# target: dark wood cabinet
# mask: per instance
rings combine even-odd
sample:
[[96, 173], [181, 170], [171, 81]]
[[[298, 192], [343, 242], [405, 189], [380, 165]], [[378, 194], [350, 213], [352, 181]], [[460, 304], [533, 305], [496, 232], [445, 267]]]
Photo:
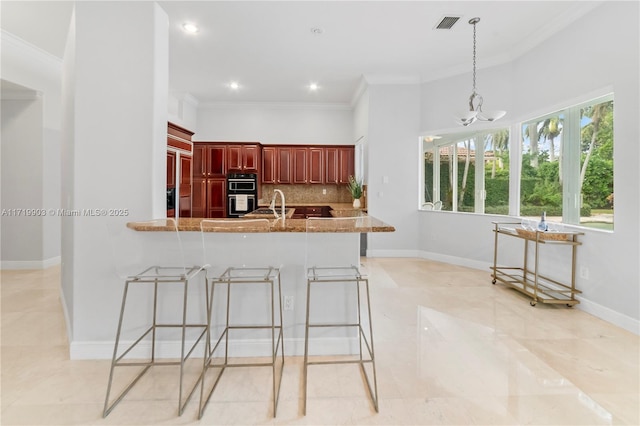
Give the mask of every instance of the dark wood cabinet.
[[280, 145], [262, 147], [262, 169], [261, 182], [275, 184], [347, 184], [350, 176], [355, 174], [355, 150], [353, 146], [342, 145], [338, 146]]
[[294, 184], [304, 184], [308, 183], [307, 176], [308, 166], [307, 161], [307, 157], [308, 149], [305, 147], [293, 147], [291, 153], [292, 151], [292, 180]]
[[345, 184], [349, 182], [349, 177], [355, 174], [355, 151], [353, 146], [341, 146], [339, 147], [334, 147], [326, 148], [325, 153], [325, 183]]
[[210, 218], [226, 216], [226, 177], [228, 160], [229, 158], [226, 144], [199, 142], [194, 143], [193, 170], [193, 184], [192, 217]]
[[192, 217], [203, 218], [207, 217], [207, 179], [194, 177], [193, 179], [192, 192]]
[[260, 144], [230, 144], [226, 146], [227, 152], [227, 172], [240, 173], [258, 173], [260, 161]]
[[226, 178], [214, 178], [207, 180], [207, 193], [208, 213], [207, 217], [212, 218], [221, 218], [226, 217]]
[[168, 189], [171, 188], [175, 188], [176, 184], [176, 152], [168, 151], [167, 154], [167, 179], [166, 184]]
[[335, 184], [339, 183], [340, 178], [339, 157], [338, 152], [338, 148], [325, 148], [325, 183], [330, 184]]
[[227, 151], [227, 147], [224, 145], [219, 145], [203, 143], [194, 143], [194, 153], [193, 176], [203, 178], [221, 177], [226, 175]]
[[177, 208], [179, 208], [179, 217], [191, 217], [192, 191], [192, 157], [181, 155], [180, 158], [180, 181], [177, 193]]
[[288, 184], [292, 183], [292, 166], [291, 147], [277, 147], [276, 174], [276, 183], [281, 184]]
[[261, 182], [263, 183], [276, 184], [276, 175], [277, 171], [276, 167], [277, 153], [277, 147], [263, 147], [262, 152]]
[[[191, 140], [193, 132], [169, 122], [167, 126], [167, 217], [191, 217], [192, 212], [191, 208], [192, 204], [192, 166], [193, 144]], [[169, 202], [170, 190], [174, 208], [170, 208]]]
[[349, 177], [355, 175], [355, 165], [354, 161], [355, 153], [354, 147], [342, 147], [338, 149], [339, 159], [339, 179], [338, 183], [349, 183]]
[[325, 183], [324, 172], [324, 149], [320, 147], [310, 147], [308, 150], [308, 167], [307, 182], [313, 184], [320, 184]]
[[194, 178], [193, 186], [192, 217], [207, 218], [217, 218], [226, 217], [226, 180], [223, 176], [222, 178], [212, 178], [208, 179], [198, 178]]

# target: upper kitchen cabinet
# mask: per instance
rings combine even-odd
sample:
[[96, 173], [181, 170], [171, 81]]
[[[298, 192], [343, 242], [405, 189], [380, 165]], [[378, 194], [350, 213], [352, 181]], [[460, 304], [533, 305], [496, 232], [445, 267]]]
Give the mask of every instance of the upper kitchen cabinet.
[[276, 147], [270, 146], [269, 147], [265, 146], [262, 151], [261, 183], [276, 184], [276, 171], [277, 149]]
[[194, 149], [193, 178], [204, 178], [223, 177], [226, 173], [227, 169], [226, 165], [227, 157], [227, 149], [226, 145], [206, 143], [194, 143]]
[[324, 148], [320, 147], [309, 147], [307, 156], [308, 158], [308, 164], [307, 181], [312, 184], [316, 183], [320, 184], [325, 183], [324, 162]]
[[327, 147], [325, 150], [325, 183], [349, 183], [349, 176], [354, 175], [355, 171], [355, 150], [353, 146], [337, 146], [335, 147]]
[[227, 144], [227, 172], [242, 173], [258, 173], [260, 162], [260, 154], [261, 150], [259, 144]]
[[354, 174], [355, 167], [354, 162], [355, 154], [353, 146], [324, 146], [302, 145], [288, 145], [284, 146], [264, 146], [262, 152], [262, 169], [261, 182], [275, 184], [335, 184], [348, 183], [350, 175]]
[[304, 184], [308, 183], [308, 148], [304, 147], [293, 147], [292, 150], [292, 179], [294, 184]]
[[276, 172], [276, 183], [281, 184], [288, 184], [292, 183], [292, 151], [291, 147], [277, 147]]

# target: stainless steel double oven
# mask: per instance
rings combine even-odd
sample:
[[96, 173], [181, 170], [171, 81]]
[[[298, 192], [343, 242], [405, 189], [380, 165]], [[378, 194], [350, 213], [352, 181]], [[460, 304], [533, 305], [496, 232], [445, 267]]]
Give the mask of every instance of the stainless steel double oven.
[[256, 209], [258, 199], [257, 174], [246, 173], [239, 173], [235, 174], [227, 174], [227, 217], [234, 218], [240, 217]]

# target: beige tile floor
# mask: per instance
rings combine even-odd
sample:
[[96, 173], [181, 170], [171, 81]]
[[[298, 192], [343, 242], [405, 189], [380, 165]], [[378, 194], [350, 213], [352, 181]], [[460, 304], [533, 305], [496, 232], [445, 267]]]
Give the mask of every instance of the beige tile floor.
[[159, 368], [147, 375], [106, 419], [100, 418], [109, 368], [109, 361], [71, 361], [68, 356], [68, 346], [59, 294], [59, 269], [54, 267], [43, 271], [2, 271], [1, 294], [1, 425], [18, 425], [312, 424], [317, 425], [352, 424], [446, 424], [465, 425], [528, 424], [561, 425], [640, 424], [639, 404], [640, 356], [639, 337], [576, 309], [543, 305], [532, 307], [522, 295], [499, 285], [491, 285], [489, 272], [418, 259], [366, 259], [371, 280], [380, 403], [379, 415], [374, 412], [356, 365], [310, 366], [307, 416], [301, 416], [301, 358], [287, 356], [277, 417], [272, 417], [269, 368], [232, 369], [225, 373], [202, 420], [197, 421], [197, 399], [191, 402], [182, 416], [177, 417], [174, 367]]

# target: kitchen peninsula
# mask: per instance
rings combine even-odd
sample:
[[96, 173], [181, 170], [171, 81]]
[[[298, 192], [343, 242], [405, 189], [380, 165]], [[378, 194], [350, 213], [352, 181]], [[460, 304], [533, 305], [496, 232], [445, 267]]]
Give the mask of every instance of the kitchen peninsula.
[[[240, 231], [236, 237], [232, 235], [221, 236], [216, 249], [223, 253], [235, 253], [246, 258], [247, 252], [251, 252], [250, 264], [280, 266], [283, 298], [289, 300], [283, 315], [284, 350], [286, 356], [299, 356], [304, 354], [305, 307], [308, 258], [307, 251], [309, 242], [306, 230], [307, 219], [278, 219], [270, 218], [269, 246], [267, 250], [248, 247]], [[359, 250], [361, 233], [381, 233], [394, 232], [395, 228], [379, 219], [365, 214], [361, 211], [345, 208], [344, 212], [338, 209], [335, 214], [351, 217], [357, 214], [353, 221], [348, 221], [348, 226], [337, 226], [339, 219], [327, 219], [315, 221], [322, 224], [322, 229], [316, 229], [313, 239], [314, 248], [321, 248], [321, 264], [337, 261], [341, 264], [361, 266], [366, 274], [366, 264], [362, 265]], [[348, 304], [335, 304], [336, 298], [353, 301], [356, 296], [354, 288], [335, 284], [314, 290], [313, 303], [318, 306], [334, 321], [347, 321], [355, 314]], [[203, 260], [201, 253], [202, 243], [200, 229], [201, 218], [179, 218], [177, 222], [188, 265], [215, 262], [215, 257]], [[324, 355], [355, 354], [358, 347], [356, 335], [329, 328], [313, 338]], [[237, 356], [257, 356], [269, 352], [270, 339], [236, 333], [230, 341], [230, 346]], [[238, 286], [234, 291], [233, 312], [242, 311], [242, 304], [256, 299], [249, 289]], [[171, 231], [171, 226], [153, 226], [132, 222], [126, 225], [137, 231]], [[223, 319], [216, 315], [226, 310], [220, 298], [214, 307], [213, 324], [220, 324]], [[264, 321], [264, 315], [246, 311], [246, 321]], [[250, 219], [222, 219], [215, 220], [242, 222]]]
[[[343, 229], [338, 231], [328, 226], [327, 232], [348, 232], [359, 233], [382, 232], [395, 232], [394, 227], [374, 217], [366, 215], [358, 216], [353, 228]], [[271, 219], [271, 232], [281, 232], [302, 233], [306, 232], [306, 219], [286, 219], [284, 222], [280, 219]], [[200, 231], [200, 222], [205, 219], [199, 218], [179, 218], [177, 221], [178, 231]], [[127, 226], [137, 231], [168, 231], [172, 230], [172, 226], [154, 226], [143, 223], [130, 222]], [[214, 219], [217, 220], [240, 220], [238, 219]]]

